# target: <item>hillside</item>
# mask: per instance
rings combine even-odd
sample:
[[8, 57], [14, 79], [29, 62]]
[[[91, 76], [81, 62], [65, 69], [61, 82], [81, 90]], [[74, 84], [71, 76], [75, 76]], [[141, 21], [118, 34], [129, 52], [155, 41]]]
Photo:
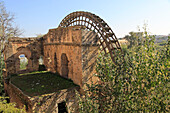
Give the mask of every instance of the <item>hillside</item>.
[[[166, 41], [167, 43], [168, 37], [169, 36], [170, 38], [170, 35], [152, 35], [155, 36], [155, 43], [161, 46], [165, 45]], [[128, 42], [126, 39], [122, 38], [118, 38], [119, 41], [121, 45], [123, 44], [127, 44]]]
[[[165, 35], [157, 35], [155, 36], [155, 41], [156, 43], [162, 43], [162, 42], [167, 41], [168, 38], [168, 36]], [[170, 35], [169, 35], [170, 36]]]

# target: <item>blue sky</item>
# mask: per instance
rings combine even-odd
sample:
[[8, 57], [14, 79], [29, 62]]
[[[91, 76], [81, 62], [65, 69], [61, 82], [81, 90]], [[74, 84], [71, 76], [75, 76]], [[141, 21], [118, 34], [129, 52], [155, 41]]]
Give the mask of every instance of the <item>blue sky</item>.
[[36, 34], [46, 34], [50, 28], [56, 28], [64, 17], [70, 13], [76, 11], [88, 11], [94, 13], [104, 19], [109, 25], [118, 37], [123, 37], [131, 31], [137, 31], [137, 26], [143, 27], [144, 21], [147, 21], [148, 26], [149, 30], [152, 34], [162, 35], [166, 35], [170, 34], [170, 0], [4, 0], [7, 10], [15, 14], [16, 19], [15, 20], [20, 29], [24, 30], [22, 37], [29, 37], [36, 36]]

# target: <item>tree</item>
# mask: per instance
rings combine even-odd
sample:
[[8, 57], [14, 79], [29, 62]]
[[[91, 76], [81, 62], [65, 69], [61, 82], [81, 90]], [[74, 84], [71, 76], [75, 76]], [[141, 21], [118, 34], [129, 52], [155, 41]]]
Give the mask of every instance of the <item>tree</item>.
[[39, 38], [43, 37], [45, 35], [41, 34], [36, 34], [36, 37]]
[[[4, 49], [5, 43], [9, 40], [7, 39], [12, 38], [20, 35], [21, 33], [19, 29], [17, 28], [19, 27], [14, 26], [14, 15], [7, 11], [4, 5], [4, 2], [2, 1], [0, 1], [0, 89], [4, 89], [1, 87], [3, 87], [2, 74], [2, 70], [4, 67], [4, 63], [3, 59], [2, 50]], [[0, 90], [1, 92], [0, 93], [3, 91], [1, 90]]]
[[[100, 82], [97, 84], [87, 84], [87, 88], [85, 91], [85, 95], [83, 96], [78, 95], [79, 105], [79, 111], [82, 113], [86, 113], [90, 112], [97, 113], [109, 113], [114, 112], [119, 113], [119, 112], [123, 113], [136, 112], [169, 112], [169, 82], [170, 78], [169, 76], [170, 56], [169, 58], [170, 50], [170, 38], [168, 38], [168, 42], [162, 51], [155, 49], [154, 36], [150, 36], [145, 30], [143, 36], [144, 38], [141, 42], [136, 45], [131, 47], [124, 55], [124, 61], [120, 60], [119, 56], [115, 56], [115, 61], [120, 63], [116, 63], [117, 65], [114, 64], [109, 56], [104, 56], [104, 53], [99, 54], [99, 58], [97, 60], [97, 64], [96, 68], [97, 74], [94, 75], [99, 78]], [[138, 37], [135, 38], [138, 39]]]
[[19, 36], [21, 32], [20, 31], [18, 28], [19, 27], [14, 26], [14, 15], [9, 12], [8, 13], [4, 5], [4, 2], [1, 1], [0, 4], [0, 49], [2, 50], [4, 47], [4, 43], [7, 42], [8, 39], [16, 36]]
[[7, 12], [5, 6], [4, 7], [4, 2], [0, 1], [0, 112], [17, 113], [25, 113], [25, 110], [24, 109], [20, 109], [16, 108], [14, 103], [7, 103], [6, 99], [9, 97], [4, 97], [3, 88], [3, 74], [2, 76], [3, 72], [2, 71], [4, 67], [4, 62], [3, 58], [2, 51], [4, 47], [6, 42], [7, 42], [9, 38], [12, 38], [16, 36], [20, 35], [20, 29], [19, 31], [18, 27], [14, 26], [14, 15], [13, 15], [9, 12]]
[[132, 48], [132, 46], [134, 46], [140, 43], [143, 37], [143, 32], [129, 32], [129, 35], [127, 35], [123, 38], [126, 39], [129, 43], [128, 48]]

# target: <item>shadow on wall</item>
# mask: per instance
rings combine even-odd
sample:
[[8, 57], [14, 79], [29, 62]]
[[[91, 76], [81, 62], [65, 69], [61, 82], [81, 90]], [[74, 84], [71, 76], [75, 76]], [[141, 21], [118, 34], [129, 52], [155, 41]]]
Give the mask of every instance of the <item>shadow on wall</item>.
[[82, 62], [83, 78], [83, 86], [85, 82], [86, 83], [95, 82], [97, 81], [97, 77], [92, 76], [95, 74], [96, 65], [96, 61], [98, 54], [99, 50], [99, 46], [100, 48], [98, 41], [99, 43], [99, 39], [97, 34], [93, 31], [84, 31], [83, 33], [82, 42], [82, 46], [83, 44], [81, 53], [82, 55]]
[[69, 69], [68, 68], [68, 62], [69, 62], [67, 57], [65, 53], [62, 53], [61, 58], [61, 75], [66, 78], [68, 78]]

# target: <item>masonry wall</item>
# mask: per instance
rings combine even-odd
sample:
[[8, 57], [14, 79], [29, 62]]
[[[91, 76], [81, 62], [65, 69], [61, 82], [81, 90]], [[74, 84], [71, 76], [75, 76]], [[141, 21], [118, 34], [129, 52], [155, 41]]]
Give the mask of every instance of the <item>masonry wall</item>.
[[16, 107], [21, 108], [25, 107], [25, 109], [27, 112], [28, 113], [58, 113], [58, 104], [62, 102], [66, 102], [66, 106], [68, 111], [68, 113], [77, 113], [78, 109], [78, 106], [76, 98], [75, 90], [79, 90], [79, 87], [75, 87], [67, 89], [60, 90], [60, 91], [48, 94], [31, 97], [28, 97], [30, 96], [24, 94], [21, 90], [11, 83], [7, 83], [9, 84], [5, 84], [5, 86], [7, 85], [6, 89], [7, 89], [11, 104], [13, 102], [17, 103], [16, 104]]
[[[80, 26], [72, 26], [74, 27], [61, 28], [53, 29], [49, 30], [48, 34], [43, 37], [44, 39], [44, 63], [48, 71], [56, 72], [60, 73], [60, 75], [66, 78], [73, 80], [73, 82], [81, 86], [89, 80], [92, 80], [91, 76], [95, 73], [95, 66], [98, 49], [99, 45], [98, 44], [98, 39], [99, 39], [96, 33], [92, 31], [82, 30]], [[68, 69], [64, 69], [65, 73], [64, 74], [63, 71], [62, 54], [65, 54], [67, 58], [68, 62]], [[69, 76], [64, 76], [66, 72]]]
[[16, 107], [21, 108], [23, 108], [25, 106], [26, 111], [30, 113], [32, 113], [32, 103], [28, 96], [24, 94], [21, 90], [11, 83], [7, 83], [3, 84], [5, 85], [5, 90], [7, 91], [6, 94], [7, 92], [10, 100], [10, 103], [13, 103], [13, 101], [16, 105]]
[[21, 47], [25, 47], [31, 43], [35, 41], [35, 38], [21, 38], [15, 37], [10, 39], [9, 38], [8, 43], [6, 43], [4, 51], [5, 61], [7, 59], [14, 54], [18, 52], [17, 49]]
[[[95, 66], [98, 50], [99, 45], [98, 44], [98, 39], [99, 39], [97, 35], [94, 31], [88, 31], [83, 29], [82, 30], [80, 26], [73, 26], [65, 28], [60, 27], [55, 29], [50, 29], [48, 33], [42, 38], [18, 38], [10, 39], [8, 43], [5, 47], [4, 51], [6, 70], [6, 75], [16, 74], [20, 73], [24, 73], [33, 71], [37, 71], [39, 66], [39, 62], [38, 60], [42, 55], [44, 60], [44, 66], [45, 64], [47, 70], [52, 72], [54, 73], [58, 73], [62, 76], [69, 79], [73, 80], [74, 83], [80, 85], [78, 86], [82, 86], [91, 79], [92, 82], [93, 78], [91, 78], [95, 72]], [[20, 63], [19, 56], [20, 54], [24, 54], [27, 57], [28, 61], [27, 69], [25, 70], [20, 70], [19, 65], [20, 67]]]
[[[6, 76], [8, 76], [14, 74], [24, 73], [33, 71], [37, 71], [39, 67], [39, 60], [38, 62], [39, 57], [43, 54], [42, 41], [40, 38], [20, 38], [14, 37], [16, 38], [9, 39], [7, 45], [6, 43], [5, 48], [3, 52], [4, 56], [6, 72]], [[20, 62], [19, 55], [22, 55], [20, 54], [24, 54], [27, 59], [28, 59], [28, 63], [27, 68], [26, 70], [20, 70]]]
[[[29, 39], [24, 39], [10, 40], [4, 51], [5, 59], [6, 70], [4, 71], [5, 85], [5, 90], [9, 95], [12, 102], [18, 102], [18, 106], [22, 106], [28, 103], [28, 109], [33, 109], [34, 111], [41, 112], [45, 111], [56, 112], [58, 103], [63, 102], [61, 101], [66, 101], [67, 106], [70, 106], [77, 102], [71, 97], [76, 95], [72, 90], [66, 89], [49, 95], [42, 98], [34, 98], [33, 101], [29, 102], [30, 100], [22, 94], [22, 92], [8, 82], [9, 82], [7, 75], [16, 74], [20, 73], [19, 66], [18, 68], [19, 63], [18, 56], [23, 53], [28, 59], [28, 63], [27, 72], [34, 71], [38, 70], [38, 60], [40, 56], [43, 56], [44, 62], [44, 66], [45, 64], [47, 70], [55, 73], [59, 73], [63, 77], [73, 80], [74, 83], [80, 86], [80, 92], [84, 88], [84, 84], [87, 83], [96, 82], [97, 78], [93, 77], [93, 74], [95, 74], [95, 68], [99, 45], [98, 44], [99, 39], [96, 33], [92, 31], [88, 31], [83, 29], [79, 26], [70, 26], [72, 27], [62, 28], [61, 27], [54, 29], [50, 29], [48, 33], [41, 38], [29, 41]], [[41, 105], [37, 104], [42, 101]]]
[[96, 61], [98, 56], [99, 48], [99, 39], [97, 34], [93, 31], [82, 30], [82, 44], [81, 48], [82, 62], [82, 85], [84, 88], [84, 84], [88, 83], [89, 85], [93, 80], [93, 83], [97, 82], [98, 78], [96, 77], [94, 77], [94, 75], [96, 72]]
[[[55, 73], [56, 72], [60, 73], [60, 75], [66, 78], [74, 80], [73, 81], [73, 82], [81, 86], [82, 82], [82, 77], [81, 58], [81, 31], [79, 27], [69, 27], [67, 28], [60, 28], [49, 30], [49, 32], [44, 38], [44, 63], [47, 69], [47, 70], [51, 71]], [[68, 62], [68, 70], [66, 69], [67, 70], [62, 70], [62, 54], [65, 54], [67, 58]], [[69, 71], [64, 73], [68, 73], [68, 76], [63, 75], [63, 72], [65, 71]]]
[[62, 102], [65, 102], [66, 103], [66, 107], [68, 111], [68, 113], [78, 113], [78, 104], [77, 102], [75, 90], [79, 90], [79, 88], [77, 87], [73, 87], [75, 88], [64, 89], [57, 92], [56, 92], [49, 94], [38, 96], [37, 96], [30, 98], [32, 101], [32, 111], [39, 113], [58, 113], [58, 104]]

